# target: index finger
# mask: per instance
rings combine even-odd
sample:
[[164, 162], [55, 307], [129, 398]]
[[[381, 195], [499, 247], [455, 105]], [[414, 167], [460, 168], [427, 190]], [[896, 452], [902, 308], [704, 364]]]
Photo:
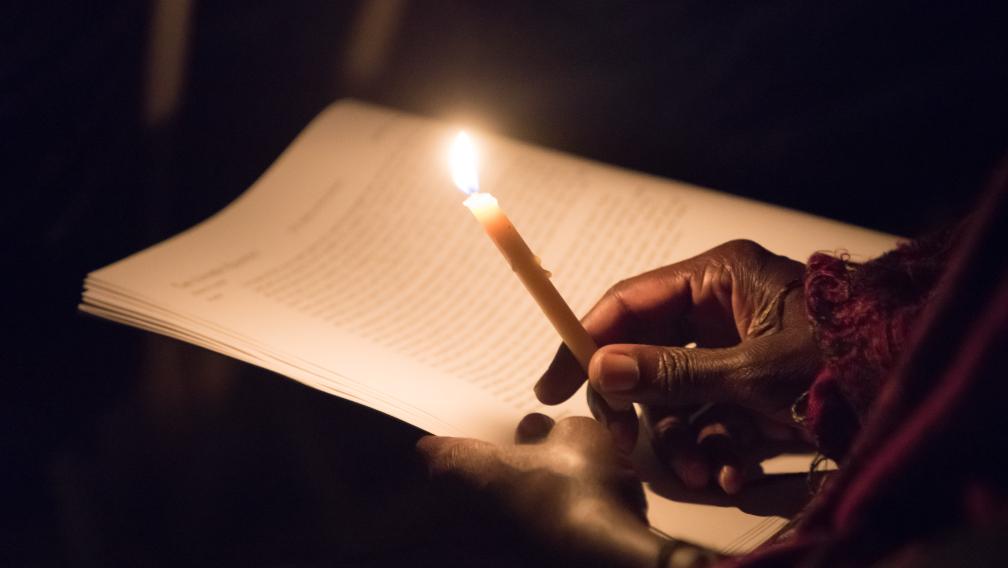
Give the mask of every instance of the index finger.
[[[647, 272], [622, 281], [610, 288], [581, 321], [586, 330], [599, 346], [614, 343], [673, 343], [680, 339], [681, 330], [675, 328], [674, 323], [692, 304], [690, 275], [680, 263]], [[539, 400], [545, 404], [558, 404], [570, 398], [587, 378], [586, 372], [566, 346], [561, 345], [545, 373], [535, 385], [534, 390]]]

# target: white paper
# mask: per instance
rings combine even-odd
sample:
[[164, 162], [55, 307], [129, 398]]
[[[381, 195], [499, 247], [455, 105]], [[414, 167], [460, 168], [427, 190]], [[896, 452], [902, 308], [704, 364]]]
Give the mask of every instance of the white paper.
[[[342, 101], [323, 112], [248, 191], [220, 213], [188, 231], [88, 276], [82, 310], [203, 346], [283, 374], [321, 390], [365, 404], [431, 432], [507, 441], [522, 415], [538, 410], [554, 415], [587, 414], [581, 393], [561, 407], [542, 407], [530, 391], [560, 341], [462, 202], [450, 179], [446, 158], [453, 127], [351, 101]], [[496, 196], [577, 314], [583, 314], [611, 283], [639, 272], [684, 259], [732, 238], [751, 238], [779, 253], [803, 260], [813, 251], [844, 248], [860, 258], [872, 257], [894, 245], [894, 237], [485, 135], [480, 137], [481, 187]], [[780, 517], [748, 514], [733, 506], [680, 504], [650, 494], [651, 522], [657, 529], [722, 550], [745, 551], [762, 541], [784, 522]]]

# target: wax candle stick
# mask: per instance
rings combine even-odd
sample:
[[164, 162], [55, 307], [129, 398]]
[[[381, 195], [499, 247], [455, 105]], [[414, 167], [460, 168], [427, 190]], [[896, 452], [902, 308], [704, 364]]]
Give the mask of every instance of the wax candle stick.
[[480, 223], [506, 259], [513, 270], [557, 331], [564, 342], [585, 370], [597, 346], [550, 280], [550, 274], [545, 270], [511, 222], [500, 208], [496, 199], [488, 193], [475, 193], [467, 198], [464, 203]]
[[551, 282], [549, 273], [544, 268], [491, 194], [479, 191], [474, 145], [465, 133], [459, 133], [452, 148], [452, 174], [456, 185], [469, 196], [464, 203], [481, 225], [559, 334], [563, 341], [586, 371], [592, 355], [597, 349], [596, 344]]

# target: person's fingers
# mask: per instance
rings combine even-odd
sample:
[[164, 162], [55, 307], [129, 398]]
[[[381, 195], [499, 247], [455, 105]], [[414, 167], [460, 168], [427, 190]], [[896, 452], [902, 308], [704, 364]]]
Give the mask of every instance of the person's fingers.
[[698, 490], [706, 487], [711, 475], [711, 468], [706, 455], [699, 448], [696, 443], [696, 434], [689, 422], [689, 416], [695, 408], [689, 407], [670, 408], [666, 407], [652, 407], [644, 406], [643, 411], [643, 419], [647, 421], [651, 435], [651, 443], [656, 456], [680, 479], [685, 487], [692, 490]]
[[475, 439], [431, 436], [424, 436], [416, 443], [416, 448], [426, 462], [429, 474], [434, 478], [452, 476], [477, 485], [483, 485], [490, 482], [500, 474], [501, 461], [498, 457], [498, 447], [493, 444]]
[[555, 424], [548, 436], [548, 440], [553, 443], [560, 443], [573, 448], [584, 449], [593, 448], [598, 439], [605, 439], [605, 428], [600, 422], [581, 416], [573, 416], [561, 420]]
[[540, 413], [530, 413], [523, 418], [519, 423], [516, 428], [514, 439], [516, 444], [527, 444], [540, 442], [547, 437], [554, 425], [554, 420], [548, 416]]
[[678, 263], [644, 273], [621, 281], [610, 288], [585, 316], [582, 321], [585, 328], [600, 345], [628, 341], [673, 343], [675, 339], [670, 334], [678, 330], [668, 324], [680, 319], [691, 307], [693, 298], [691, 291], [693, 269], [685, 263]]
[[562, 468], [574, 468], [581, 477], [593, 477], [605, 471], [607, 484], [613, 495], [643, 522], [647, 522], [646, 516], [647, 504], [639, 478], [634, 470], [633, 463], [629, 455], [614, 450], [614, 441], [600, 422], [580, 415], [559, 420], [551, 431], [545, 443], [554, 445], [550, 450], [551, 455], [558, 458], [564, 455], [578, 455], [581, 459], [559, 459]]
[[593, 388], [589, 387], [586, 394], [589, 408], [597, 420], [609, 430], [618, 449], [626, 454], [632, 452], [638, 438], [638, 421], [636, 413], [632, 405], [628, 405], [622, 409], [613, 409]]
[[[744, 338], [753, 339], [753, 326], [760, 328], [761, 321], [754, 322], [749, 311], [760, 307], [752, 303], [769, 292], [781, 290], [788, 282], [801, 277], [803, 264], [773, 254], [755, 242], [739, 240], [725, 243], [693, 258], [635, 276], [614, 285], [582, 319], [582, 324], [598, 345], [629, 343], [664, 345], [680, 345], [693, 340], [707, 347], [727, 347]], [[585, 379], [585, 373], [566, 349], [562, 347], [534, 389], [539, 400], [547, 404], [558, 404], [573, 395]], [[804, 323], [804, 308], [799, 295], [785, 295], [783, 315], [790, 322], [801, 327]], [[615, 400], [602, 391], [611, 404]], [[770, 314], [777, 318], [779, 312], [771, 310]], [[770, 354], [783, 350], [776, 348]]]
[[732, 438], [724, 425], [720, 423], [712, 423], [702, 428], [698, 434], [697, 441], [700, 448], [708, 455], [717, 485], [726, 493], [731, 495], [736, 494], [741, 490], [744, 484], [743, 464], [741, 459], [738, 455], [738, 446]]
[[558, 404], [570, 398], [587, 378], [586, 372], [565, 344], [561, 344], [547, 370], [532, 388], [540, 402], [550, 405]]
[[[560, 460], [567, 467], [573, 467], [583, 471], [603, 471], [608, 470], [630, 475], [633, 479], [629, 485], [637, 485], [637, 491], [632, 493], [639, 493], [639, 482], [633, 470], [633, 463], [628, 453], [618, 451], [614, 438], [600, 422], [583, 416], [574, 416], [558, 421], [544, 443], [553, 445], [550, 451], [555, 458], [565, 452], [573, 451], [585, 459], [568, 461]], [[630, 500], [638, 504], [636, 498]]]
[[697, 432], [696, 442], [700, 449], [707, 455], [712, 467], [717, 484], [728, 494], [734, 495], [741, 491], [746, 482], [759, 474], [759, 465], [753, 462], [751, 450], [757, 436], [756, 428], [745, 411], [725, 405], [713, 407], [695, 419], [693, 425]]
[[[680, 316], [688, 309], [692, 296], [690, 292], [690, 274], [683, 264], [656, 269], [622, 281], [610, 288], [582, 320], [582, 324], [598, 345], [603, 345], [616, 342], [655, 342], [678, 343], [680, 338], [671, 334], [677, 327], [668, 323], [680, 320]], [[539, 400], [545, 404], [558, 404], [570, 398], [585, 380], [585, 371], [565, 346], [561, 345], [547, 370], [535, 385], [534, 390]]]
[[745, 346], [714, 349], [672, 347], [629, 344], [615, 344], [603, 347], [592, 357], [588, 372], [590, 385], [608, 400], [641, 402], [645, 404], [678, 406], [708, 402], [732, 402], [748, 394], [744, 389], [752, 383], [745, 374], [753, 371]]

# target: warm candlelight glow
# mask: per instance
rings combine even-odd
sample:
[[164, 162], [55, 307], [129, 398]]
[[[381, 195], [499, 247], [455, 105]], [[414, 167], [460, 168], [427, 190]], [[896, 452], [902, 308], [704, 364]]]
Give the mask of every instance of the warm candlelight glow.
[[581, 365], [586, 371], [590, 358], [598, 347], [550, 281], [550, 273], [542, 267], [538, 257], [534, 254], [500, 207], [494, 196], [479, 190], [475, 145], [466, 133], [460, 132], [456, 137], [451, 149], [450, 159], [453, 181], [458, 188], [469, 196], [463, 203], [471, 212], [500, 251], [516, 275], [542, 310]]
[[454, 183], [460, 190], [469, 195], [479, 192], [479, 183], [477, 169], [477, 158], [475, 146], [471, 138], [464, 132], [459, 132], [452, 146], [450, 154], [451, 173]]
[[464, 205], [471, 210], [478, 220], [482, 222], [487, 219], [488, 215], [493, 213], [493, 211], [499, 208], [496, 198], [487, 193], [475, 193], [465, 199]]

